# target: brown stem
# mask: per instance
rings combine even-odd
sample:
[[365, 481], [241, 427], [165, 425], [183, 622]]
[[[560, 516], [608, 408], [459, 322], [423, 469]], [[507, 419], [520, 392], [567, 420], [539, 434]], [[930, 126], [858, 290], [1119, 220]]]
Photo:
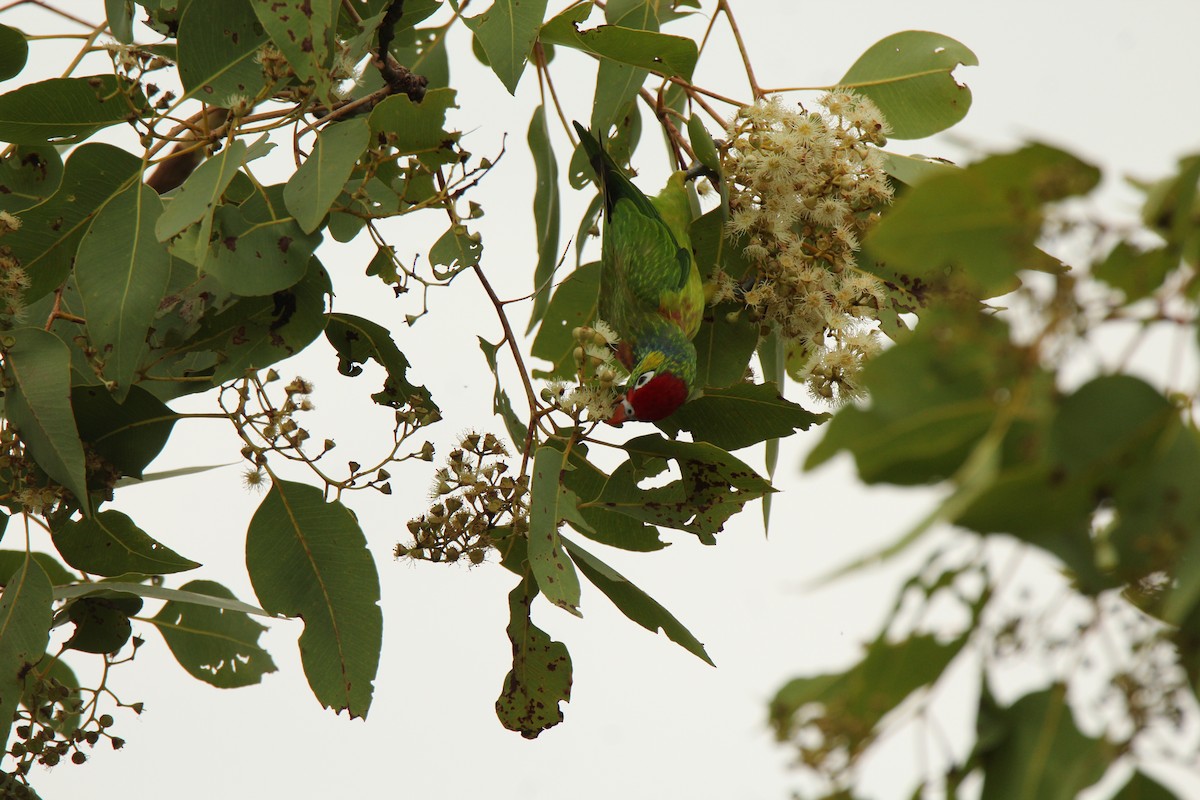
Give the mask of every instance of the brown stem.
[[717, 12], [725, 14], [739, 51], [745, 70], [747, 78], [755, 100], [761, 99], [764, 95], [757, 82], [751, 62], [742, 36], [727, 0], [718, 0]]

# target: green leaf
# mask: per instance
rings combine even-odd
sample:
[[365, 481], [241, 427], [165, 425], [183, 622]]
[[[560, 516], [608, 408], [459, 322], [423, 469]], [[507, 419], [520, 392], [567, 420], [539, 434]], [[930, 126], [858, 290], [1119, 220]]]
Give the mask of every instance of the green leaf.
[[564, 455], [562, 451], [549, 446], [542, 446], [534, 453], [529, 518], [528, 547], [529, 564], [541, 592], [553, 604], [579, 617], [580, 585], [575, 570], [563, 550], [558, 533], [559, 524], [567, 512], [559, 507], [563, 496], [559, 489], [564, 463]]
[[45, 652], [52, 620], [52, 589], [47, 575], [33, 558], [26, 558], [16, 573], [9, 579], [0, 598], [0, 749], [5, 749], [13, 720], [23, 688], [24, 679], [28, 666], [41, 660]]
[[1180, 266], [1179, 253], [1169, 247], [1142, 249], [1128, 241], [1119, 241], [1104, 259], [1092, 267], [1092, 276], [1120, 290], [1125, 294], [1126, 302], [1131, 302], [1146, 297], [1161, 287], [1165, 279]]
[[73, 78], [56, 78], [24, 85], [0, 96], [0, 141], [33, 145], [49, 143], [62, 145], [80, 142], [99, 130], [118, 123], [137, 119], [150, 112], [141, 90], [122, 77], [108, 74]]
[[[608, 59], [601, 59], [599, 63], [595, 91], [590, 119], [590, 128], [599, 138], [606, 139], [611, 127], [627, 117], [631, 103], [635, 100], [649, 73], [646, 69], [637, 68]], [[631, 29], [657, 32], [659, 28], [658, 7], [656, 0], [636, 0], [626, 4], [608, 4], [605, 8], [606, 21], [613, 25]]]
[[495, 389], [493, 399], [493, 412], [501, 416], [511, 440], [516, 447], [523, 448], [528, 434], [528, 428], [515, 412], [508, 394], [501, 387], [497, 362], [497, 352], [500, 345], [493, 345], [482, 337], [478, 337], [480, 347], [484, 354], [490, 368], [495, 377]]
[[[714, 141], [698, 113], [693, 113], [687, 122], [688, 135], [696, 157], [700, 164], [720, 177], [722, 171], [720, 157]], [[723, 185], [721, 191], [725, 191]]]
[[387, 330], [378, 324], [354, 315], [335, 313], [329, 314], [325, 330], [326, 337], [339, 355], [338, 371], [343, 375], [353, 377], [363, 373], [362, 364], [372, 359], [386, 370], [387, 376], [382, 389], [371, 396], [374, 402], [394, 408], [411, 407], [424, 409], [428, 412], [437, 410], [426, 388], [412, 384], [406, 377], [409, 362], [395, 344]]
[[985, 740], [981, 732], [977, 753], [984, 776], [981, 800], [1007, 800], [1018, 797], [1033, 800], [1074, 800], [1081, 791], [1097, 782], [1117, 755], [1117, 748], [1103, 740], [1089, 737], [1078, 731], [1066, 699], [1066, 687], [1060, 684], [1049, 689], [1026, 695], [1006, 709], [996, 707], [988, 694], [984, 693], [979, 714], [979, 728], [988, 727], [991, 741]]
[[319, 488], [277, 479], [250, 522], [246, 544], [247, 568], [256, 594], [265, 610], [304, 619], [304, 631], [298, 639], [304, 670], [316, 698], [324, 707], [348, 711], [351, 717], [365, 717], [370, 706], [382, 640], [382, 618], [378, 575], [364, 536], [353, 514], [337, 501], [326, 503]]
[[553, 365], [551, 369], [534, 371], [534, 376], [568, 378], [574, 375], [575, 369], [572, 353], [577, 344], [572, 333], [573, 329], [595, 320], [599, 288], [600, 262], [591, 262], [572, 271], [556, 288], [547, 307], [531, 348], [532, 356], [548, 361]]
[[144, 469], [163, 449], [179, 416], [147, 391], [139, 386], [132, 387], [124, 402], [118, 403], [103, 386], [72, 386], [71, 401], [80, 437], [123, 475], [142, 478]]
[[952, 163], [940, 158], [915, 155], [905, 155], [887, 152], [882, 150], [878, 152], [882, 156], [884, 168], [889, 176], [908, 186], [915, 186], [929, 178], [940, 175], [953, 173], [959, 169]]
[[267, 37], [250, 4], [244, 0], [210, 0], [188, 4], [179, 24], [178, 41], [178, 62], [179, 76], [185, 90], [184, 97], [198, 99], [210, 104], [227, 106], [232, 98], [239, 97], [254, 100], [265, 85], [262, 67], [255, 58], [259, 48], [267, 42]]
[[550, 298], [551, 283], [559, 257], [560, 200], [557, 162], [550, 142], [545, 107], [540, 105], [534, 112], [528, 131], [528, 143], [535, 162], [536, 180], [533, 207], [537, 241], [538, 260], [534, 274], [534, 296], [530, 320], [526, 333], [530, 332], [545, 314]]
[[1178, 796], [1176, 794], [1142, 772], [1138, 771], [1134, 773], [1126, 784], [1110, 800], [1177, 800]]
[[26, 558], [31, 557], [39, 564], [52, 584], [67, 584], [78, 580], [78, 576], [72, 573], [49, 553], [36, 552], [28, 553], [22, 550], [0, 550], [0, 586], [7, 585], [9, 579], [23, 569]]
[[[464, 224], [453, 223], [434, 244], [429, 251], [428, 259], [435, 277], [446, 282], [459, 272], [477, 265], [482, 255], [481, 236], [476, 232], [472, 234]], [[441, 271], [437, 267], [446, 267]]]
[[233, 599], [190, 591], [186, 591], [147, 584], [122, 581], [106, 581], [101, 584], [91, 582], [55, 587], [54, 598], [60, 600], [85, 596], [95, 591], [97, 586], [101, 585], [107, 589], [141, 597], [202, 606], [273, 618], [276, 616], [256, 606]]
[[1089, 191], [1099, 182], [1100, 171], [1067, 153], [1035, 143], [1013, 153], [989, 157], [964, 169], [929, 177], [900, 198], [866, 240], [874, 256], [887, 264], [879, 276], [911, 288], [918, 297], [930, 289], [960, 286], [976, 296], [990, 297], [1015, 289], [1019, 269], [1053, 269], [1055, 263], [1034, 246], [1041, 233], [1042, 205]]
[[[496, 0], [488, 10], [474, 17], [463, 17], [464, 21], [486, 53], [488, 64], [509, 92], [515, 95], [515, 91], [544, 18], [547, 0]], [[451, 4], [458, 12], [458, 0], [451, 0]]]
[[106, 16], [109, 28], [113, 36], [118, 42], [128, 45], [134, 43], [133, 32], [133, 23], [134, 5], [133, 0], [105, 0]]
[[156, 316], [170, 276], [170, 255], [155, 236], [154, 226], [162, 211], [162, 204], [154, 190], [138, 182], [103, 206], [80, 242], [74, 266], [75, 283], [84, 306], [89, 339], [103, 363], [103, 376], [114, 385], [115, 400], [122, 403], [135, 380], [137, 370], [148, 351], [147, 334]]
[[1010, 344], [1007, 326], [1000, 319], [983, 315], [975, 305], [965, 304], [961, 307], [945, 306], [928, 311], [912, 337], [872, 359], [863, 370], [863, 383], [872, 393], [871, 407], [848, 406], [839, 410], [827, 427], [824, 437], [809, 454], [804, 467], [811, 470], [845, 448], [856, 458], [859, 475], [867, 483], [885, 482], [906, 485], [940, 482], [953, 476], [994, 423], [999, 407], [995, 400], [998, 392], [1011, 396], [1025, 367], [1021, 354]]
[[141, 610], [143, 603], [140, 597], [126, 593], [105, 589], [97, 590], [98, 583], [90, 593], [72, 602], [67, 609], [68, 619], [76, 625], [74, 633], [64, 646], [68, 648], [95, 654], [116, 654], [129, 639], [132, 632], [129, 617], [135, 615]]
[[761, 384], [738, 383], [725, 388], [707, 388], [702, 396], [689, 402], [658, 425], [674, 438], [681, 429], [691, 431], [693, 440], [709, 442], [725, 450], [734, 450], [769, 440], [790, 436], [798, 429], [804, 430], [827, 419], [829, 415], [813, 413], [780, 396], [778, 384], [769, 382]]
[[27, 327], [8, 332], [5, 337], [12, 341], [5, 354], [5, 378], [10, 384], [5, 393], [5, 415], [20, 437], [28, 454], [49, 477], [71, 491], [84, 513], [88, 515], [90, 507], [87, 491], [83, 449], [70, 404], [70, 350], [56, 335], [37, 328]]
[[543, 43], [561, 45], [586, 52], [598, 57], [644, 69], [659, 75], [680, 77], [690, 81], [698, 56], [697, 44], [692, 39], [613, 25], [603, 25], [583, 31], [578, 26], [587, 20], [593, 6], [590, 2], [571, 6], [542, 26], [540, 38]]
[[664, 607], [606, 564], [593, 556], [576, 544], [564, 539], [563, 544], [571, 558], [586, 578], [605, 594], [628, 618], [654, 633], [661, 630], [668, 638], [707, 663], [715, 666], [701, 643]]
[[23, 32], [6, 25], [0, 25], [0, 80], [7, 80], [19, 74], [26, 64], [28, 55], [28, 44]]
[[740, 383], [746, 377], [748, 365], [760, 338], [760, 326], [746, 319], [743, 308], [731, 302], [705, 309], [705, 316], [693, 341], [697, 352], [697, 370], [696, 385], [700, 387], [724, 387]]
[[220, 205], [216, 210], [214, 221], [214, 241], [203, 269], [215, 278], [231, 293], [244, 296], [269, 295], [295, 285], [305, 275], [312, 253], [321, 240], [320, 233], [305, 233], [292, 217], [279, 215], [281, 210], [264, 205], [252, 206], [248, 203], [241, 206]]
[[[626, 442], [623, 447], [631, 458], [611, 475], [602, 492], [595, 500], [581, 504], [581, 508], [598, 506], [656, 525], [661, 525], [694, 533], [706, 544], [715, 544], [714, 534], [722, 530], [725, 522], [748, 502], [775, 490], [742, 461], [711, 444], [673, 441], [656, 434], [649, 434]], [[637, 485], [639, 480], [659, 474], [666, 466], [666, 459], [675, 460], [682, 477], [664, 486], [643, 489]]]
[[302, 82], [315, 84], [317, 98], [323, 102], [330, 102], [333, 85], [329, 74], [336, 48], [335, 27], [338, 0], [252, 0], [251, 4], [259, 21]]
[[[799, 738], [815, 747], [844, 747], [853, 752], [870, 739], [883, 717], [915, 691], [938, 680], [967, 642], [967, 636], [940, 643], [934, 636], [919, 634], [894, 644], [881, 637], [869, 646], [862, 660], [844, 672], [793, 679], [779, 689], [769, 705], [769, 720], [777, 738], [783, 740]], [[835, 732], [844, 734], [834, 739], [825, 739], [831, 723]]]
[[334, 202], [345, 186], [357, 161], [367, 147], [369, 131], [366, 118], [358, 117], [323, 128], [318, 135], [313, 151], [288, 181], [284, 193], [284, 199], [288, 209], [306, 234], [316, 230]]
[[386, 98], [373, 109], [368, 120], [373, 138], [382, 136], [401, 155], [417, 155], [421, 163], [433, 170], [440, 165], [454, 162], [458, 159], [454, 146], [460, 134], [445, 131], [445, 115], [448, 109], [457, 107], [455, 103], [456, 93], [452, 88], [428, 90], [420, 103], [413, 103], [405, 94], [395, 94]]
[[56, 148], [48, 145], [36, 146], [16, 146], [0, 160], [0, 210], [16, 213], [42, 202], [54, 193], [62, 180], [63, 164]]
[[913, 139], [925, 137], [954, 125], [966, 115], [972, 100], [969, 88], [956, 82], [952, 74], [957, 65], [976, 66], [979, 61], [972, 51], [956, 40], [940, 34], [923, 31], [904, 31], [884, 38], [867, 50], [838, 82], [838, 86], [853, 89], [874, 101], [892, 128], [891, 137], [899, 139]]
[[67, 278], [80, 240], [96, 212], [140, 176], [142, 161], [123, 149], [102, 143], [87, 143], [73, 150], [67, 162], [59, 188], [51, 197], [21, 213], [22, 228], [4, 238], [4, 244], [10, 248], [30, 278], [31, 283], [24, 296], [28, 304], [50, 293]]
[[55, 546], [66, 562], [75, 568], [87, 573], [111, 577], [129, 573], [152, 575], [167, 574], [194, 569], [201, 565], [182, 556], [155, 540], [138, 527], [129, 516], [117, 510], [104, 510], [89, 518], [78, 520], [66, 520], [53, 528], [52, 533]]
[[199, 242], [206, 243], [210, 240], [213, 214], [223, 195], [239, 172], [241, 165], [270, 151], [275, 145], [267, 141], [265, 134], [249, 147], [239, 138], [201, 163], [176, 192], [155, 225], [155, 234], [159, 241], [166, 241], [175, 236], [194, 223], [201, 222], [201, 228], [197, 238]]
[[565, 645], [552, 639], [543, 631], [532, 624], [530, 607], [538, 592], [538, 587], [531, 574], [526, 574], [521, 582], [509, 595], [510, 622], [507, 629], [513, 652], [513, 667], [506, 676], [495, 707], [498, 718], [507, 729], [520, 732], [523, 737], [533, 740], [543, 731], [560, 723], [564, 718], [559, 703], [569, 702], [572, 680], [572, 663]]
[[[258, 640], [265, 628], [244, 613], [169, 600], [150, 621], [157, 627], [179, 664], [194, 677], [219, 688], [234, 688], [260, 683], [264, 674], [276, 671], [276, 667], [268, 652], [259, 645]], [[197, 579], [184, 585], [182, 590], [235, 600], [233, 593], [219, 583]]]

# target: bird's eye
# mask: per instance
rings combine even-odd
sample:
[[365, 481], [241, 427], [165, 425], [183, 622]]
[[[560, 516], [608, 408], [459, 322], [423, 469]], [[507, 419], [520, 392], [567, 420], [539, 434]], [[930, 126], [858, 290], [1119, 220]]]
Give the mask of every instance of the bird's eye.
[[634, 389], [640, 389], [650, 382], [655, 377], [655, 373], [653, 370], [642, 373], [635, 382]]
[[624, 413], [624, 418], [627, 420], [632, 420], [636, 419], [636, 412], [631, 402], [627, 399], [622, 399], [622, 405]]

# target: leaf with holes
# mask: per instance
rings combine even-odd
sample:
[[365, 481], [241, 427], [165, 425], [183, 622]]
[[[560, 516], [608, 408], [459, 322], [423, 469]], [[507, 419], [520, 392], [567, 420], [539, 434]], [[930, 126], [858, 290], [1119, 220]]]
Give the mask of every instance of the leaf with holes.
[[[234, 688], [260, 683], [264, 674], [276, 671], [276, 667], [268, 652], [259, 645], [259, 636], [267, 629], [242, 612], [171, 600], [151, 620], [160, 632], [179, 664], [194, 677], [219, 688]], [[232, 592], [220, 584], [211, 581], [197, 580], [186, 584], [180, 589], [205, 595], [236, 600]]]
[[167, 574], [194, 569], [201, 565], [182, 556], [155, 540], [138, 527], [129, 516], [117, 510], [105, 510], [91, 517], [80, 520], [65, 520], [52, 529], [53, 543], [66, 562], [75, 568], [88, 573], [110, 577], [131, 573], [151, 575]]
[[413, 385], [406, 376], [410, 363], [396, 345], [387, 329], [369, 320], [351, 314], [329, 313], [325, 331], [326, 337], [339, 356], [338, 370], [342, 375], [353, 377], [363, 373], [362, 364], [372, 359], [388, 372], [383, 388], [371, 396], [374, 402], [394, 408], [399, 408], [411, 405], [415, 408], [422, 408], [426, 414], [438, 411], [426, 387]]
[[251, 4], [258, 19], [301, 82], [315, 85], [317, 98], [326, 103], [330, 102], [333, 85], [329, 75], [336, 48], [334, 28], [338, 6], [337, 0], [252, 0]]
[[512, 646], [513, 666], [505, 678], [501, 693], [495, 704], [497, 716], [505, 727], [531, 739], [564, 720], [559, 703], [569, 702], [572, 682], [572, 663], [566, 647], [532, 624], [530, 607], [539, 592], [532, 575], [526, 574], [521, 582], [509, 595], [510, 622], [506, 630]]

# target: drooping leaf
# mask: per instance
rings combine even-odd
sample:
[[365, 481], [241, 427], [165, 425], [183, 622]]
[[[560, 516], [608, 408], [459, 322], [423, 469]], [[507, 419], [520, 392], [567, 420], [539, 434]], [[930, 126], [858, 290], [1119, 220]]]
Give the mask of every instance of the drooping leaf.
[[15, 146], [0, 162], [0, 210], [16, 213], [42, 202], [56, 192], [63, 175], [63, 163], [55, 147], [46, 145], [38, 146]]
[[[563, 517], [573, 528], [594, 541], [617, 548], [639, 552], [659, 551], [667, 546], [653, 525], [607, 508], [593, 502], [601, 495], [609, 479], [608, 475], [587, 459], [587, 444], [576, 442], [566, 457], [569, 468], [562, 475], [563, 489], [571, 493], [569, 498], [560, 498], [560, 505], [570, 511]], [[565, 449], [564, 440], [550, 439], [547, 446]]]
[[518, 447], [523, 447], [528, 433], [528, 429], [524, 422], [518, 417], [512, 405], [511, 399], [503, 389], [500, 381], [497, 360], [498, 345], [493, 345], [482, 337], [478, 337], [480, 346], [491, 370], [495, 376], [495, 389], [493, 399], [493, 411], [501, 416], [513, 444]]
[[52, 620], [52, 588], [46, 574], [33, 558], [25, 558], [18, 569], [9, 579], [0, 597], [0, 749], [6, 749], [13, 719], [23, 688], [25, 674], [29, 666], [40, 661], [45, 652]]
[[658, 426], [674, 437], [680, 429], [690, 431], [694, 441], [709, 442], [725, 450], [733, 450], [770, 440], [790, 436], [797, 429], [806, 430], [828, 418], [828, 414], [815, 414], [782, 397], [777, 384], [771, 382], [762, 384], [736, 383], [726, 388], [707, 388], [702, 396], [687, 403]]
[[601, 58], [643, 69], [662, 75], [679, 77], [690, 80], [698, 57], [697, 45], [692, 39], [613, 25], [602, 25], [582, 31], [579, 26], [586, 21], [593, 7], [590, 2], [571, 6], [542, 26], [540, 38], [543, 43], [561, 45], [586, 52]]
[[564, 452], [549, 446], [538, 447], [534, 455], [531, 487], [528, 540], [528, 560], [539, 589], [551, 603], [579, 617], [580, 585], [574, 568], [564, 552], [558, 532], [559, 524], [568, 512], [558, 507], [563, 496], [560, 490], [560, 475], [564, 467]]
[[284, 193], [284, 199], [288, 209], [304, 232], [310, 234], [317, 229], [331, 206], [345, 186], [357, 161], [362, 155], [368, 144], [368, 125], [366, 117], [358, 117], [321, 129], [312, 152], [288, 181]]
[[20, 437], [28, 454], [49, 477], [72, 492], [85, 515], [91, 512], [85, 476], [84, 453], [70, 403], [70, 350], [57, 336], [39, 328], [27, 327], [8, 332], [4, 338], [10, 342], [5, 354], [5, 378], [10, 383], [5, 393], [5, 415]]
[[371, 321], [350, 314], [330, 313], [325, 329], [325, 336], [339, 355], [338, 369], [341, 374], [351, 377], [361, 374], [363, 370], [360, 365], [373, 359], [388, 372], [382, 390], [372, 395], [372, 399], [378, 404], [399, 408], [409, 405], [424, 408], [428, 412], [437, 410], [426, 388], [412, 384], [405, 375], [410, 364], [396, 345], [387, 329]]
[[553, 368], [545, 370], [535, 369], [534, 374], [538, 377], [559, 377], [564, 378], [574, 375], [575, 369], [572, 353], [577, 344], [571, 331], [575, 328], [595, 321], [599, 288], [600, 262], [591, 262], [571, 272], [557, 287], [552, 296], [532, 345], [532, 354], [551, 363]]
[[838, 82], [839, 86], [853, 89], [874, 101], [892, 128], [891, 136], [898, 139], [914, 139], [928, 136], [953, 125], [964, 117], [972, 102], [969, 88], [956, 82], [952, 74], [957, 65], [976, 66], [979, 60], [970, 49], [950, 37], [926, 31], [904, 31], [884, 38], [867, 50]]
[[43, 202], [23, 211], [21, 215], [22, 225], [19, 230], [4, 237], [4, 243], [20, 261], [31, 282], [25, 293], [26, 302], [31, 303], [50, 293], [67, 278], [80, 240], [96, 212], [113, 197], [126, 189], [141, 174], [141, 160], [123, 149], [102, 143], [87, 143], [71, 151], [58, 191]]
[[574, 563], [589, 581], [598, 588], [629, 618], [648, 630], [655, 633], [661, 630], [671, 640], [709, 664], [714, 665], [703, 645], [664, 607], [613, 569], [574, 543], [564, 538], [563, 544]]
[[569, 702], [572, 680], [572, 663], [565, 645], [552, 639], [543, 631], [532, 624], [530, 604], [538, 596], [538, 585], [528, 572], [509, 595], [510, 622], [507, 629], [513, 652], [513, 667], [505, 678], [500, 696], [496, 702], [496, 713], [503, 725], [529, 739], [535, 738], [542, 732], [564, 720], [560, 703]]
[[[649, 74], [648, 70], [635, 67], [609, 59], [601, 59], [598, 68], [596, 86], [590, 119], [590, 128], [598, 137], [607, 138], [610, 127], [626, 116], [630, 105], [634, 100]], [[627, 4], [610, 4], [605, 7], [605, 17], [609, 24], [630, 29], [657, 32], [659, 28], [659, 4], [653, 0], [638, 0]]]
[[0, 80], [7, 80], [19, 74], [26, 64], [28, 53], [28, 44], [24, 35], [17, 29], [4, 25], [0, 25]]
[[253, 10], [261, 24], [301, 81], [316, 85], [316, 98], [329, 103], [333, 85], [329, 73], [335, 53], [335, 22], [339, 3], [335, 0], [252, 0]]
[[117, 510], [104, 510], [89, 518], [78, 520], [66, 520], [53, 528], [52, 533], [55, 546], [68, 564], [84, 572], [110, 577], [131, 573], [151, 575], [166, 574], [190, 570], [200, 566], [198, 562], [185, 558], [152, 538], [137, 526], [130, 517]]
[[118, 42], [125, 44], [133, 44], [133, 23], [134, 5], [133, 0], [105, 0], [106, 17], [109, 29]]
[[264, 86], [265, 80], [262, 67], [256, 59], [256, 53], [268, 38], [250, 3], [245, 0], [210, 0], [188, 4], [179, 24], [178, 55], [179, 76], [187, 97], [218, 105], [227, 105], [233, 97], [254, 99]]
[[927, 290], [962, 285], [975, 296], [989, 297], [1015, 289], [1019, 269], [1053, 269], [1056, 263], [1034, 246], [1041, 232], [1042, 205], [1089, 191], [1099, 182], [1099, 170], [1060, 150], [1036, 144], [1013, 153], [989, 157], [966, 168], [929, 177], [903, 195], [866, 240], [873, 254], [886, 265], [879, 277], [901, 284], [920, 296]]
[[149, 110], [142, 92], [126, 79], [112, 74], [70, 78], [55, 78], [21, 86], [0, 96], [0, 140], [16, 144], [72, 144], [84, 140], [100, 129], [144, 116]]
[[123, 403], [118, 403], [103, 386], [72, 386], [71, 401], [80, 437], [124, 475], [142, 479], [144, 468], [161, 452], [179, 415], [140, 386], [133, 386]]
[[1127, 303], [1147, 296], [1161, 287], [1166, 277], [1180, 266], [1179, 254], [1168, 247], [1142, 249], [1126, 241], [1119, 241], [1106, 257], [1092, 267], [1092, 276], [1124, 292]]
[[83, 303], [89, 339], [104, 365], [103, 374], [112, 383], [116, 402], [123, 402], [135, 380], [137, 370], [148, 350], [147, 335], [157, 313], [170, 276], [170, 255], [154, 234], [154, 226], [162, 211], [162, 204], [154, 190], [139, 182], [115, 197], [100, 209], [80, 242], [74, 266], [75, 283]]
[[445, 131], [445, 115], [448, 109], [455, 107], [456, 92], [452, 88], [428, 90], [420, 103], [414, 103], [404, 94], [391, 95], [378, 104], [370, 114], [369, 123], [372, 136], [383, 137], [399, 154], [416, 155], [423, 165], [432, 168], [458, 160], [454, 147], [460, 134]]
[[[147, 583], [114, 580], [103, 582], [102, 586], [107, 589], [139, 597], [227, 610], [241, 613], [273, 618], [277, 616], [256, 606], [223, 596], [168, 588]], [[81, 597], [96, 592], [97, 583], [86, 583], [55, 587], [54, 598], [60, 600]]]
[[[547, 0], [496, 0], [488, 10], [474, 17], [463, 17], [464, 21], [486, 53], [488, 64], [509, 92], [515, 94], [516, 87], [524, 70], [545, 15]], [[458, 11], [458, 0], [451, 0], [451, 5]]]
[[319, 488], [277, 479], [252, 518], [246, 540], [247, 568], [257, 597], [266, 611], [301, 617], [305, 624], [299, 642], [303, 667], [314, 694], [322, 706], [349, 713], [351, 717], [365, 717], [370, 706], [382, 640], [382, 618], [378, 575], [358, 521], [340, 502], [326, 502]]
[[1065, 685], [1056, 685], [1048, 689], [1026, 695], [1007, 708], [998, 707], [987, 692], [983, 693], [978, 722], [980, 743], [976, 754], [983, 769], [984, 779], [981, 800], [1006, 800], [1019, 797], [1034, 800], [1074, 800], [1081, 791], [1097, 782], [1103, 776], [1118, 749], [1104, 740], [1089, 737], [1078, 730], [1067, 702]]
[[239, 172], [241, 165], [270, 151], [275, 146], [267, 141], [265, 134], [249, 147], [242, 139], [237, 139], [199, 165], [187, 178], [172, 198], [155, 225], [155, 233], [159, 241], [167, 241], [198, 221], [202, 224], [196, 240], [204, 245], [210, 240], [213, 214], [223, 195]]
[[[235, 688], [259, 683], [265, 673], [274, 672], [276, 667], [268, 652], [259, 645], [258, 640], [265, 628], [243, 612], [209, 607], [172, 600], [166, 603], [152, 620], [180, 665], [194, 677], [219, 688]], [[184, 585], [181, 590], [235, 600], [233, 593], [219, 583], [197, 579]]]
[[559, 257], [560, 199], [558, 184], [558, 167], [549, 138], [545, 106], [539, 106], [534, 112], [528, 131], [528, 143], [535, 162], [536, 180], [533, 207], [537, 239], [538, 260], [534, 273], [534, 295], [530, 321], [526, 331], [527, 335], [544, 315], [550, 299], [551, 282]]

